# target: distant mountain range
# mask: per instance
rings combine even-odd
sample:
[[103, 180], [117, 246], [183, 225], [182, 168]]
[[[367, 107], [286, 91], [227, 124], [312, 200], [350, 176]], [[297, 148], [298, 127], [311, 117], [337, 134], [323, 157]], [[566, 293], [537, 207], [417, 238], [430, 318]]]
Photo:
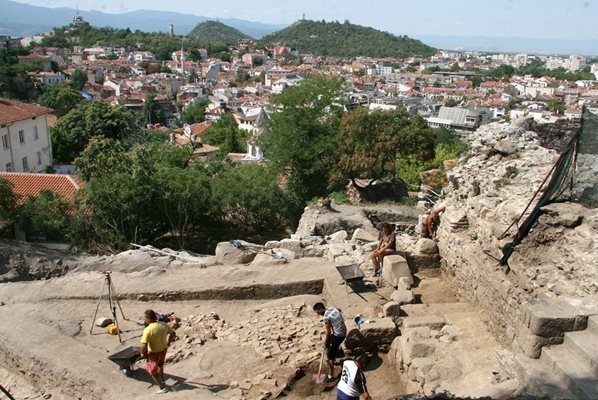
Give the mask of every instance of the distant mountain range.
[[548, 55], [555, 54], [567, 55], [575, 53], [591, 56], [598, 55], [598, 40], [570, 39], [538, 39], [515, 37], [485, 37], [455, 36], [421, 35], [412, 35], [415, 37], [433, 46], [448, 50], [464, 50], [488, 52], [522, 52], [536, 54], [544, 54]]
[[[434, 47], [450, 50], [465, 50], [495, 52], [523, 52], [543, 54], [567, 54], [576, 53], [588, 55], [598, 55], [598, 40], [577, 39], [538, 39], [507, 37], [486, 37], [423, 35], [410, 35]], [[168, 31], [170, 22], [174, 24], [175, 34], [186, 35], [194, 29], [198, 23], [215, 19], [212, 17], [198, 16], [173, 12], [161, 11], [139, 10], [122, 14], [111, 14], [98, 11], [80, 11], [80, 15], [94, 26], [137, 29], [148, 32]], [[48, 31], [54, 27], [63, 26], [70, 23], [76, 11], [70, 8], [52, 8], [29, 5], [8, 0], [0, 0], [0, 35], [9, 35], [15, 37], [22, 37]], [[258, 39], [284, 28], [285, 24], [269, 24], [229, 18], [220, 18], [219, 21], [234, 28], [247, 35]]]
[[[176, 34], [185, 35], [192, 31], [198, 23], [215, 19], [212, 17], [198, 16], [173, 12], [141, 10], [120, 14], [111, 14], [98, 11], [80, 11], [79, 14], [88, 22], [94, 26], [100, 27], [109, 26], [116, 28], [127, 28], [149, 32], [168, 32], [170, 23], [174, 24]], [[0, 0], [0, 35], [9, 35], [15, 37], [23, 37], [48, 31], [55, 27], [68, 25], [71, 21], [77, 10], [69, 8], [49, 8], [29, 5], [7, 0]], [[287, 25], [275, 25], [230, 18], [222, 18], [218, 20], [234, 28], [251, 37], [260, 38], [268, 34], [285, 27]]]
[[265, 44], [281, 44], [298, 49], [302, 53], [312, 53], [316, 55], [347, 57], [365, 56], [372, 57], [393, 57], [402, 58], [414, 55], [430, 56], [434, 54], [437, 50], [417, 40], [404, 36], [397, 36], [371, 28], [344, 22], [345, 23], [304, 20], [299, 20], [288, 27], [266, 36], [260, 40]]
[[187, 36], [199, 38], [206, 41], [213, 42], [237, 43], [239, 39], [246, 38], [251, 38], [250, 36], [232, 27], [226, 25], [218, 21], [205, 21], [198, 24]]

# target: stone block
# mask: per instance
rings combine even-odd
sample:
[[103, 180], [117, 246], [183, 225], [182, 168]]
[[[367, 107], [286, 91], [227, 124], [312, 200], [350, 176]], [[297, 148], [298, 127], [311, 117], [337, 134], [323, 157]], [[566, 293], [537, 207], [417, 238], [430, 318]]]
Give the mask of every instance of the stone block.
[[382, 276], [383, 280], [393, 287], [397, 287], [400, 278], [405, 277], [409, 279], [410, 286], [414, 282], [407, 262], [403, 256], [397, 255], [392, 255], [384, 257], [382, 272]]
[[540, 357], [543, 346], [562, 344], [564, 340], [564, 336], [548, 338], [543, 337], [535, 335], [529, 333], [527, 334], [523, 334], [519, 336], [515, 339], [515, 345], [528, 357], [536, 359]]
[[296, 254], [300, 254], [302, 250], [301, 241], [299, 240], [288, 239], [284, 239], [280, 241], [279, 246], [281, 248], [290, 250], [296, 253]]
[[250, 265], [253, 266], [262, 266], [283, 265], [289, 262], [286, 258], [278, 258], [276, 254], [272, 254], [258, 253]]
[[433, 339], [423, 339], [419, 340], [409, 340], [404, 343], [403, 352], [403, 365], [411, 365], [414, 359], [421, 358], [429, 357], [433, 355], [436, 349], [437, 342]]
[[354, 232], [352, 236], [352, 241], [357, 242], [373, 242], [377, 241], [377, 236], [370, 232], [362, 228], [357, 228]]
[[383, 312], [385, 316], [386, 317], [400, 316], [400, 303], [393, 301], [392, 301], [383, 305]]
[[265, 243], [264, 247], [270, 249], [276, 248], [280, 247], [280, 241], [269, 241]]
[[426, 382], [426, 378], [428, 375], [430, 370], [435, 366], [436, 362], [432, 357], [422, 357], [420, 358], [413, 358], [409, 370], [409, 378], [414, 381], [422, 383]]
[[416, 272], [427, 269], [435, 269], [440, 267], [440, 256], [437, 254], [422, 254], [408, 253], [407, 258], [410, 269]]
[[341, 230], [329, 235], [328, 240], [331, 243], [342, 243], [348, 238], [348, 234], [346, 230]]
[[417, 241], [415, 248], [415, 253], [418, 254], [438, 254], [438, 247], [435, 241], [430, 239], [421, 239]]
[[334, 261], [334, 259], [343, 255], [347, 255], [353, 252], [353, 245], [346, 243], [334, 243], [327, 246], [328, 250], [327, 256], [329, 260]]
[[345, 343], [345, 346], [350, 349], [359, 348], [375, 348], [382, 345], [390, 345], [397, 336], [398, 332], [397, 328], [393, 320], [389, 318], [379, 318], [377, 319], [371, 319], [369, 323], [361, 325], [361, 329], [355, 328], [348, 333]]
[[409, 278], [407, 277], [401, 277], [399, 280], [397, 287], [397, 289], [401, 290], [408, 290], [411, 288], [411, 284]]
[[215, 252], [216, 257], [219, 263], [227, 265], [242, 264], [250, 263], [256, 256], [256, 252], [249, 250], [245, 248], [238, 248], [229, 242], [220, 242], [217, 246]]
[[440, 315], [433, 314], [429, 315], [412, 317], [405, 318], [403, 321], [403, 326], [405, 329], [409, 329], [417, 327], [427, 327], [433, 330], [441, 330], [447, 323], [446, 319]]
[[562, 337], [565, 332], [581, 330], [586, 329], [588, 316], [576, 306], [561, 301], [540, 300], [533, 303], [527, 303], [522, 306], [525, 314], [525, 323], [531, 334], [545, 338]]
[[303, 249], [302, 254], [296, 256], [307, 257], [323, 257], [326, 255], [327, 249], [325, 246], [319, 245], [309, 245]]
[[394, 291], [391, 295], [391, 300], [399, 305], [409, 304], [414, 302], [414, 297], [413, 292], [409, 289], [399, 289]]

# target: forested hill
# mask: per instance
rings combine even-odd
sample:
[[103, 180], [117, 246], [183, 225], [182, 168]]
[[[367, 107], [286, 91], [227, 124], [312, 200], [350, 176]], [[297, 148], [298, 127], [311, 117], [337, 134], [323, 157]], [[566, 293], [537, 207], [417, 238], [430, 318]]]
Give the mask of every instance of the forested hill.
[[237, 43], [239, 39], [246, 38], [250, 38], [249, 36], [236, 29], [217, 21], [206, 21], [200, 23], [190, 32], [188, 36], [203, 40], [203, 41], [212, 42]]
[[352, 24], [347, 21], [343, 23], [305, 20], [300, 20], [286, 28], [266, 36], [260, 41], [265, 45], [280, 44], [292, 47], [303, 53], [312, 53], [316, 55], [351, 57], [359, 56], [380, 57], [393, 57], [402, 58], [417, 55], [429, 56], [435, 54], [435, 49], [417, 40], [404, 36], [398, 36], [368, 27]]

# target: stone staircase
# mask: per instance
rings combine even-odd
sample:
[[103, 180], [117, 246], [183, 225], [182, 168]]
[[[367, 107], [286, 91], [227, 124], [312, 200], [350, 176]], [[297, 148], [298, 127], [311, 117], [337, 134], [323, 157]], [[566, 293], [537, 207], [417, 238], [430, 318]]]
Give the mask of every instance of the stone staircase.
[[540, 359], [531, 359], [524, 356], [517, 356], [517, 374], [521, 376], [527, 389], [534, 394], [543, 394], [551, 396], [557, 399], [567, 399], [594, 400], [598, 399], [598, 315], [593, 315], [588, 318], [587, 328], [584, 330], [564, 333], [564, 342], [559, 345], [548, 346], [542, 347]]

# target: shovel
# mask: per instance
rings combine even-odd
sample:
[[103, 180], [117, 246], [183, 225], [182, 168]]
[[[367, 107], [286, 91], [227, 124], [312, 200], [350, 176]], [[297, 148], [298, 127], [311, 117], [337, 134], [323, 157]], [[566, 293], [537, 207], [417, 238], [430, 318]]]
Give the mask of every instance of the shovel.
[[326, 376], [326, 375], [321, 373], [322, 366], [323, 364], [324, 354], [325, 352], [323, 351], [319, 366], [318, 373], [319, 374], [313, 374], [312, 377], [312, 381], [313, 381], [318, 384], [323, 383]]

